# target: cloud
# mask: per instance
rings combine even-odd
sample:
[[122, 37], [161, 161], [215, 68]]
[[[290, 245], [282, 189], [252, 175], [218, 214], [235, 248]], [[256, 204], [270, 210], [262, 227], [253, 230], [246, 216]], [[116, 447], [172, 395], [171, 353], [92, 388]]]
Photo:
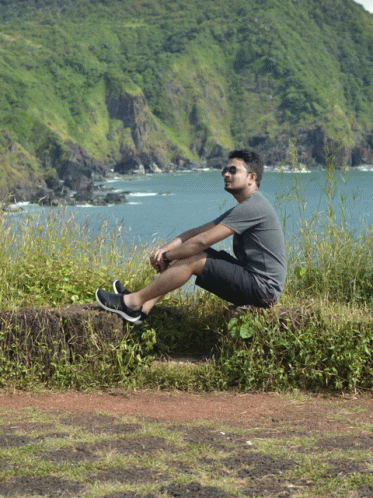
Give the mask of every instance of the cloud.
[[357, 4], [358, 3], [361, 4], [366, 10], [373, 13], [373, 0], [355, 0]]

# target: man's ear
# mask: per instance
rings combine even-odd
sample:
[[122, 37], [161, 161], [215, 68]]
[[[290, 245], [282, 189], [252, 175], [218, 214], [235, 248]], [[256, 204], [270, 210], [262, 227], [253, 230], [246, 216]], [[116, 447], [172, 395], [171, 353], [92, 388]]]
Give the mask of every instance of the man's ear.
[[250, 184], [255, 183], [256, 183], [257, 175], [255, 172], [250, 172], [249, 176], [250, 178]]

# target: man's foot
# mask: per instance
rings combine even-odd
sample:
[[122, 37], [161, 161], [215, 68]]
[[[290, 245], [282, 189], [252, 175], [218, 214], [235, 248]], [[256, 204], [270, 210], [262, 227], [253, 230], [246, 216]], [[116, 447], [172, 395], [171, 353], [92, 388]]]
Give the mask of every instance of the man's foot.
[[[115, 294], [124, 295], [132, 293], [118, 280], [113, 281], [113, 287]], [[133, 323], [138, 324], [140, 324], [145, 321], [149, 319], [149, 315], [148, 315], [142, 311], [141, 310], [141, 315], [139, 320]]]
[[132, 293], [118, 280], [115, 280], [113, 283], [113, 288], [115, 293], [118, 294], [124, 295]]
[[108, 311], [113, 312], [119, 315], [126, 320], [131, 323], [138, 323], [141, 318], [141, 310], [133, 310], [125, 305], [122, 295], [110, 293], [101, 289], [96, 289], [96, 299], [99, 305], [104, 309]]

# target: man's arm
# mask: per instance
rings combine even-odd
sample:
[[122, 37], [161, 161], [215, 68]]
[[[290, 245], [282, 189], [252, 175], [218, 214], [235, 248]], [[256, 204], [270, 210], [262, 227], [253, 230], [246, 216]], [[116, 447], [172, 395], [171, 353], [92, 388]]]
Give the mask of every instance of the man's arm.
[[158, 271], [160, 262], [163, 262], [162, 255], [164, 252], [169, 251], [178, 247], [186, 241], [193, 237], [210, 229], [215, 226], [213, 222], [208, 223], [200, 226], [186, 231], [179, 235], [163, 246], [150, 255], [150, 261], [152, 266]]
[[[179, 244], [168, 249], [167, 245], [162, 248], [158, 258], [155, 263], [158, 267], [153, 265], [157, 270], [159, 266], [162, 271], [165, 267], [162, 256], [163, 252], [167, 251], [167, 258], [172, 261], [180, 259], [184, 259], [201, 252], [220, 241], [234, 234], [233, 230], [221, 224], [215, 225], [213, 222], [196, 229], [195, 235], [190, 236]], [[203, 231], [199, 229], [204, 228]]]

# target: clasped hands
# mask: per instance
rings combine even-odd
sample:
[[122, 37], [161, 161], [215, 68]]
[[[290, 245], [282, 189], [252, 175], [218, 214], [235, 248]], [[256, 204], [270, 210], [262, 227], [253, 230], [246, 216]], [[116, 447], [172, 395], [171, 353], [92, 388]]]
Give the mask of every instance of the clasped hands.
[[149, 256], [151, 266], [155, 269], [157, 273], [161, 273], [165, 270], [167, 269], [168, 265], [163, 259], [163, 253], [167, 250], [163, 247], [157, 250]]

